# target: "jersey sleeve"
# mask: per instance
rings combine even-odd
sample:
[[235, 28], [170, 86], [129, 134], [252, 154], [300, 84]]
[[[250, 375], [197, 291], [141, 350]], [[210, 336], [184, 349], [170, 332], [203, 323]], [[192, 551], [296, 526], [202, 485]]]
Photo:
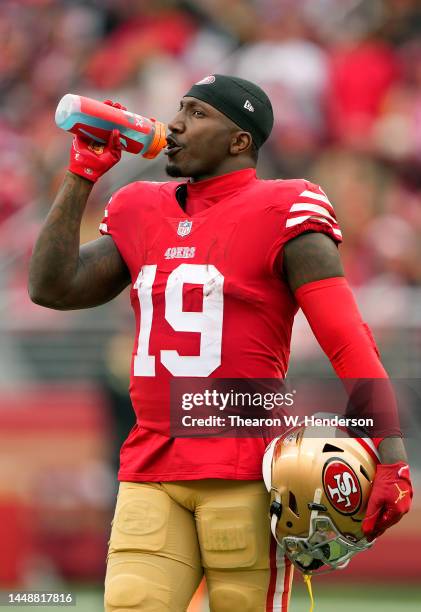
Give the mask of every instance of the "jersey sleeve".
[[283, 248], [288, 241], [306, 232], [319, 232], [327, 235], [338, 244], [342, 241], [342, 234], [332, 205], [328, 197], [321, 187], [305, 180], [292, 181], [294, 188], [289, 190], [287, 197], [281, 198], [278, 209], [279, 215], [277, 222], [277, 234], [269, 253], [269, 266], [271, 271], [277, 274], [282, 270]]
[[285, 219], [285, 226], [284, 243], [302, 233], [309, 231], [321, 232], [327, 234], [337, 243], [342, 242], [342, 234], [333, 207], [326, 194], [319, 186], [306, 181], [302, 181], [302, 190], [300, 189], [290, 206]]
[[[122, 220], [121, 216], [124, 197], [123, 190], [118, 191], [112, 195], [107, 204], [104, 211], [104, 215], [102, 221], [99, 226], [99, 232], [103, 235], [109, 235], [116, 238], [120, 231], [120, 227]], [[124, 216], [124, 209], [123, 214]]]
[[139, 197], [143, 192], [141, 183], [132, 183], [115, 192], [107, 203], [102, 221], [99, 226], [99, 232], [103, 235], [107, 235], [111, 236], [122, 257], [130, 270], [132, 268], [137, 251], [139, 247], [140, 236], [139, 227], [141, 227], [140, 213], [141, 207], [138, 205]]

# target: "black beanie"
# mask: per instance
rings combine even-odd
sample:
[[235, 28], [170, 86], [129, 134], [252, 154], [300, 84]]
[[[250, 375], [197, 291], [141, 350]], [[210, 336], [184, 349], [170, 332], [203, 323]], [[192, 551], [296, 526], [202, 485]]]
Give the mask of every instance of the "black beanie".
[[193, 85], [185, 95], [196, 98], [208, 103], [225, 115], [243, 130], [250, 132], [254, 143], [258, 149], [269, 136], [273, 126], [273, 110], [269, 98], [259, 86], [247, 80], [232, 76], [215, 74], [206, 77]]

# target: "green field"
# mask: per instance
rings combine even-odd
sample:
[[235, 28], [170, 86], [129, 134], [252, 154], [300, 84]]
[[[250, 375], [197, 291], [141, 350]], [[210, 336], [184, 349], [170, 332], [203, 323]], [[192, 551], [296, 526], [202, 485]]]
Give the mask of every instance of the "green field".
[[[372, 586], [353, 584], [346, 584], [341, 588], [337, 586], [333, 589], [322, 587], [316, 583], [313, 587], [315, 599], [315, 612], [421, 612], [421, 587], [398, 585], [391, 587], [382, 585]], [[0, 610], [14, 610], [18, 612], [24, 612], [28, 610], [52, 610], [66, 609], [70, 612], [102, 612], [102, 592], [98, 590], [75, 590], [70, 587], [69, 589], [76, 593], [77, 602], [75, 606], [62, 608], [39, 606], [0, 606]], [[307, 593], [301, 587], [295, 589], [290, 608], [290, 612], [309, 612], [310, 604]], [[208, 612], [208, 607], [204, 604], [202, 612]], [[66, 589], [56, 589], [61, 591]]]
[[[314, 612], [421, 612], [421, 587], [401, 585], [390, 587], [384, 585], [372, 586], [353, 584], [347, 584], [340, 588], [329, 589], [319, 586], [314, 580], [313, 591], [315, 599], [315, 605]], [[290, 612], [310, 612], [310, 602], [307, 592], [297, 588], [291, 599]]]

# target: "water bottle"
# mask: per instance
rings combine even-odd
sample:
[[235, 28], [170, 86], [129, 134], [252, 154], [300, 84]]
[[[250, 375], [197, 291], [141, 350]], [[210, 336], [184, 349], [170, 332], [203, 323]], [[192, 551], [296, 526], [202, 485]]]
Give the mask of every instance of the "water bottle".
[[119, 129], [121, 136], [121, 141], [126, 151], [136, 154], [141, 153], [144, 158], [151, 159], [157, 156], [166, 144], [165, 125], [153, 118], [149, 119], [137, 114], [108, 105], [90, 98], [72, 94], [66, 94], [60, 101], [57, 107], [55, 115], [55, 123], [62, 129], [103, 144], [107, 142], [112, 129]]

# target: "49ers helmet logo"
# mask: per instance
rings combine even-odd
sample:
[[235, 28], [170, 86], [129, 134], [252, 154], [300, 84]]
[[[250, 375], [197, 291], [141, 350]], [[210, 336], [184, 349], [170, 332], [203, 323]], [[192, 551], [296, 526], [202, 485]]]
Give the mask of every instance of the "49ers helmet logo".
[[362, 492], [360, 483], [357, 476], [352, 468], [342, 460], [336, 458], [326, 462], [323, 471], [323, 484], [325, 493], [332, 506], [340, 513], [344, 515], [352, 515], [358, 512], [361, 505], [362, 497]]

